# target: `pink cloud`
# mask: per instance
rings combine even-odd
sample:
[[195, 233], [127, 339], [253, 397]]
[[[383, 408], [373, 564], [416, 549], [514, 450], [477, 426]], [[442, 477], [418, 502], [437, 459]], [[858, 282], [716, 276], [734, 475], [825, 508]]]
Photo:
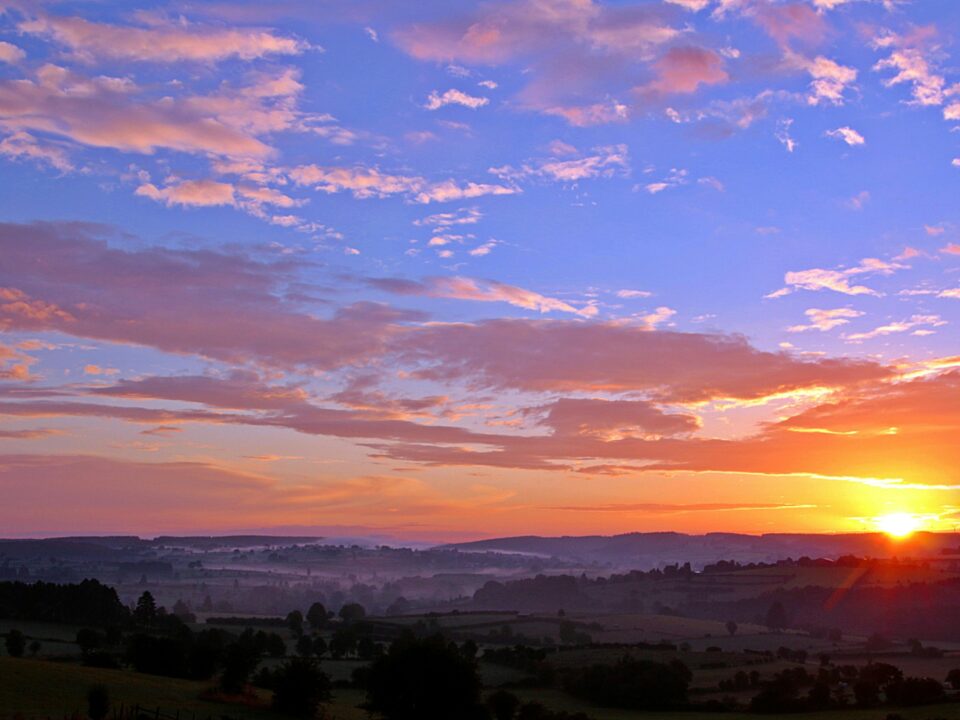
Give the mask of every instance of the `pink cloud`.
[[338, 309], [330, 318], [322, 319], [301, 309], [296, 302], [283, 300], [280, 289], [293, 279], [296, 266], [291, 260], [257, 261], [245, 256], [205, 250], [176, 250], [161, 248], [122, 250], [109, 246], [110, 233], [103, 228], [74, 224], [7, 225], [0, 225], [0, 254], [5, 259], [0, 274], [0, 291], [0, 327], [9, 330], [56, 330], [80, 337], [149, 346], [169, 352], [194, 354], [231, 362], [254, 362], [288, 366], [308, 365], [316, 370], [348, 364], [378, 354], [397, 324], [419, 316], [368, 302]]
[[23, 33], [48, 38], [70, 49], [78, 57], [85, 60], [104, 59], [168, 63], [185, 61], [200, 62], [212, 62], [233, 58], [250, 60], [271, 55], [294, 55], [302, 53], [309, 46], [302, 41], [278, 36], [265, 30], [190, 25], [177, 22], [159, 22], [147, 27], [124, 26], [93, 22], [77, 17], [63, 17], [44, 15], [21, 23], [17, 27]]
[[459, 380], [476, 385], [532, 391], [572, 391], [649, 392], [672, 401], [689, 402], [728, 397], [750, 399], [811, 387], [840, 386], [886, 376], [889, 371], [872, 362], [839, 359], [801, 360], [787, 354], [758, 351], [741, 337], [651, 330], [645, 327], [611, 323], [519, 320], [491, 320], [468, 324], [429, 325], [397, 337], [394, 346], [404, 361], [420, 365], [417, 376], [443, 382]]
[[373, 278], [368, 280], [369, 284], [382, 290], [402, 295], [418, 295], [484, 302], [503, 302], [518, 307], [543, 313], [550, 312], [562, 312], [588, 317], [596, 315], [596, 308], [590, 304], [577, 307], [567, 302], [526, 289], [494, 281], [454, 276], [452, 277], [430, 277], [418, 282], [393, 278]]
[[646, 86], [646, 89], [665, 94], [687, 94], [695, 92], [702, 84], [708, 85], [724, 83], [730, 78], [723, 68], [724, 60], [718, 53], [706, 48], [691, 46], [673, 47], [654, 63], [654, 69], [658, 77], [655, 81]]
[[[262, 157], [270, 154], [271, 148], [245, 129], [236, 116], [231, 118], [204, 111], [204, 102], [196, 99], [147, 101], [137, 96], [138, 88], [128, 81], [109, 77], [87, 78], [49, 63], [39, 68], [33, 79], [9, 80], [0, 81], [0, 126], [12, 132], [24, 131], [48, 133], [83, 145], [112, 148], [126, 152], [151, 153], [160, 148], [192, 153]], [[248, 108], [255, 109], [255, 102]]]
[[828, 33], [828, 26], [823, 16], [806, 3], [787, 3], [759, 2], [752, 4], [749, 14], [779, 45], [787, 47], [794, 39], [806, 44], [814, 45], [823, 41]]
[[395, 40], [407, 53], [420, 60], [492, 65], [522, 63], [529, 72], [528, 82], [517, 95], [516, 104], [527, 109], [560, 117], [576, 127], [624, 121], [629, 113], [627, 106], [616, 99], [615, 93], [629, 93], [635, 73], [625, 72], [630, 67], [645, 68], [661, 47], [677, 40], [684, 31], [672, 24], [678, 11], [664, 6], [619, 7], [586, 0], [544, 3], [533, 0], [513, 0], [485, 5], [476, 10], [455, 13], [447, 20], [405, 26], [393, 34]]

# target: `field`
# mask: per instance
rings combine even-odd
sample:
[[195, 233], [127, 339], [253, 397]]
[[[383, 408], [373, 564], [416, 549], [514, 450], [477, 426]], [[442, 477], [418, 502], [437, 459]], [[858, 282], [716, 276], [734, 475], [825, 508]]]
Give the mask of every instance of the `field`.
[[[280, 716], [270, 711], [267, 692], [260, 696], [262, 708], [200, 700], [200, 695], [212, 685], [208, 682], [196, 682], [141, 674], [130, 671], [89, 668], [71, 663], [1, 657], [0, 662], [0, 720], [21, 716], [26, 720], [34, 718], [60, 718], [75, 712], [86, 713], [85, 697], [90, 685], [101, 684], [106, 686], [115, 705], [140, 705], [152, 714], [158, 707], [163, 714], [175, 715], [179, 711], [182, 720], [204, 720], [228, 716], [237, 720], [282, 720]], [[328, 716], [330, 720], [361, 720], [367, 718], [366, 713], [355, 707], [362, 699], [357, 691], [336, 691]]]
[[[749, 714], [745, 713], [677, 713], [645, 712], [598, 708], [576, 700], [559, 691], [538, 689], [534, 690], [518, 690], [516, 694], [524, 701], [537, 701], [550, 708], [572, 712], [584, 712], [594, 720], [753, 720], [783, 716]], [[792, 720], [883, 720], [890, 714], [895, 714], [906, 720], [960, 720], [960, 704], [949, 704], [891, 711], [886, 709], [829, 711], [817, 713], [799, 713], [786, 716]]]

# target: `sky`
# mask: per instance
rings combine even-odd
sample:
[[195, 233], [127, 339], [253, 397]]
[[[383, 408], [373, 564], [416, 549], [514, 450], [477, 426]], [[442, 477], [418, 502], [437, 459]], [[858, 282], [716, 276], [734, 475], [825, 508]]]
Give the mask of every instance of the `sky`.
[[0, 527], [4, 535], [306, 531], [437, 541], [525, 534], [606, 534], [636, 531], [871, 532], [890, 514], [905, 513], [930, 530], [960, 526], [960, 8], [954, 0], [496, 0], [478, 3], [312, 0], [125, 3], [0, 0]]

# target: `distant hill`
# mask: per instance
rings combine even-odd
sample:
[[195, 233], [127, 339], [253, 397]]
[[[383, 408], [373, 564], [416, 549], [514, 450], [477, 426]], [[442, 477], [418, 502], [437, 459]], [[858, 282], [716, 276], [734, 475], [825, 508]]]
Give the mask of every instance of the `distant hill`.
[[671, 532], [633, 533], [609, 536], [563, 536], [559, 537], [519, 536], [450, 544], [441, 547], [463, 551], [517, 553], [613, 567], [643, 569], [665, 564], [690, 562], [695, 568], [720, 560], [737, 560], [741, 562], [774, 561], [790, 557], [835, 558], [846, 555], [875, 558], [936, 556], [949, 549], [960, 547], [960, 535], [944, 533], [918, 533], [905, 540], [895, 540], [881, 533], [833, 534], [776, 534], [750, 535], [730, 533], [711, 533], [703, 535], [689, 535]]

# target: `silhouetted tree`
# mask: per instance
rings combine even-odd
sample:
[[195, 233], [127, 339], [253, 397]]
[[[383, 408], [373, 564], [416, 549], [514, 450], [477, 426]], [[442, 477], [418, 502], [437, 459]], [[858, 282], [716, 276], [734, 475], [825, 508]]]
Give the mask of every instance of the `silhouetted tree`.
[[603, 706], [630, 709], [660, 709], [681, 706], [686, 703], [690, 672], [682, 663], [669, 664], [646, 660], [639, 660], [626, 655], [613, 665], [597, 664], [582, 668], [573, 668], [566, 671], [563, 677], [563, 687], [572, 694]]
[[313, 641], [313, 652], [318, 658], [322, 658], [327, 653], [328, 649], [327, 643], [323, 637], [317, 636]]
[[304, 619], [302, 613], [298, 610], [292, 610], [286, 617], [286, 623], [292, 634], [296, 637], [300, 637], [303, 633], [303, 627]]
[[328, 676], [322, 672], [316, 663], [310, 660], [298, 658], [286, 662], [273, 672], [271, 682], [274, 693], [272, 703], [273, 708], [280, 713], [298, 717], [311, 718], [315, 716], [320, 704], [330, 699], [330, 682]]
[[339, 616], [346, 624], [354, 623], [364, 619], [366, 616], [366, 610], [361, 604], [353, 602], [354, 603], [348, 603], [341, 607], [339, 612]]
[[328, 614], [324, 605], [319, 602], [315, 602], [309, 608], [306, 615], [306, 620], [314, 630], [319, 630], [325, 627], [328, 622]]
[[11, 629], [7, 634], [5, 641], [6, 652], [12, 657], [18, 658], [22, 657], [26, 648], [26, 639], [22, 632], [16, 629]]
[[252, 648], [238, 642], [228, 646], [225, 651], [223, 661], [223, 670], [220, 677], [220, 687], [225, 693], [238, 694], [243, 691], [249, 677], [258, 663], [258, 657]]
[[312, 638], [307, 635], [303, 635], [297, 640], [296, 649], [298, 654], [303, 657], [310, 657], [314, 652], [314, 644]]
[[728, 620], [725, 626], [728, 633], [731, 637], [735, 635], [738, 629], [738, 624], [732, 620]]
[[955, 690], [960, 690], [960, 668], [950, 670], [946, 677], [946, 682]]
[[464, 656], [457, 646], [438, 635], [420, 639], [408, 634], [394, 641], [387, 652], [371, 664], [368, 671], [360, 679], [368, 694], [365, 706], [369, 711], [382, 714], [388, 720], [467, 720], [484, 716], [480, 701], [480, 682], [475, 661]]
[[519, 698], [511, 692], [502, 689], [496, 691], [489, 696], [486, 701], [486, 705], [492, 715], [494, 720], [513, 720], [520, 703]]
[[144, 591], [138, 599], [133, 615], [135, 623], [142, 627], [149, 627], [153, 625], [157, 617], [157, 606], [153, 595], [148, 591]]
[[765, 623], [768, 628], [776, 631], [784, 629], [787, 625], [786, 613], [783, 604], [779, 601], [774, 601], [769, 608], [766, 617]]

